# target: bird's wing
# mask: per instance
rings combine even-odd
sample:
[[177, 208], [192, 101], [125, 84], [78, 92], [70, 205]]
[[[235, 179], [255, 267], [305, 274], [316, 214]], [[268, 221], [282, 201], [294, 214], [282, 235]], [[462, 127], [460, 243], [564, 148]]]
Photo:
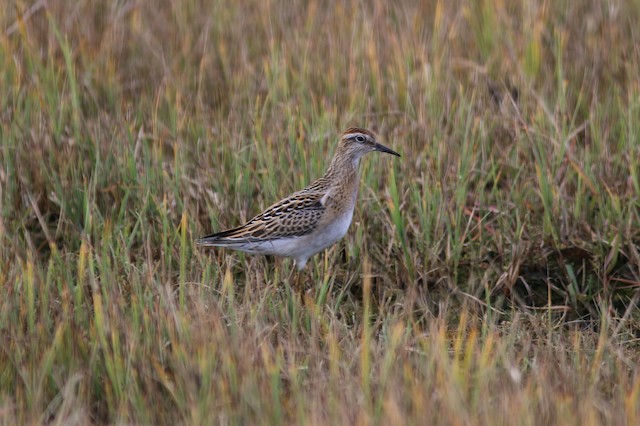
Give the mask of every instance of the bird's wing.
[[242, 226], [207, 236], [197, 241], [201, 245], [224, 244], [265, 241], [283, 238], [306, 235], [314, 231], [325, 211], [324, 202], [326, 192], [309, 192], [302, 190], [274, 204]]

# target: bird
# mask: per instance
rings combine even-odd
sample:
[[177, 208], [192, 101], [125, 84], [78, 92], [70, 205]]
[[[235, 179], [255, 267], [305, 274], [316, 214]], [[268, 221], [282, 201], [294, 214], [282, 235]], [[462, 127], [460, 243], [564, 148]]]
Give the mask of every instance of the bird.
[[304, 188], [277, 202], [241, 226], [212, 234], [196, 240], [196, 245], [206, 247], [223, 247], [254, 254], [273, 255], [294, 259], [296, 270], [301, 271], [307, 263], [309, 258], [339, 241], [346, 233], [351, 223], [357, 199], [359, 183], [359, 163], [363, 155], [375, 151], [389, 154], [400, 157], [401, 155], [378, 142], [376, 134], [364, 128], [350, 127], [342, 133], [330, 164], [323, 176]]

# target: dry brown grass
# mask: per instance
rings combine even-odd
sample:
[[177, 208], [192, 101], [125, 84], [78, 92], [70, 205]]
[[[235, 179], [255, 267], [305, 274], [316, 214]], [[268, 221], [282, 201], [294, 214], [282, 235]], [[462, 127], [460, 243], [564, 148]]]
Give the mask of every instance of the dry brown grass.
[[[2, 423], [303, 424], [636, 424], [640, 415], [640, 378], [638, 367], [640, 252], [640, 4], [636, 1], [526, 1], [515, 4], [498, 0], [413, 2], [293, 1], [21, 1], [0, 10], [0, 405]], [[403, 156], [401, 161], [366, 160], [359, 206], [346, 239], [309, 263], [304, 279], [309, 289], [303, 302], [291, 291], [291, 263], [223, 251], [195, 251], [191, 240], [211, 230], [237, 225], [275, 200], [317, 178], [325, 168], [339, 131], [352, 124], [370, 127]]]

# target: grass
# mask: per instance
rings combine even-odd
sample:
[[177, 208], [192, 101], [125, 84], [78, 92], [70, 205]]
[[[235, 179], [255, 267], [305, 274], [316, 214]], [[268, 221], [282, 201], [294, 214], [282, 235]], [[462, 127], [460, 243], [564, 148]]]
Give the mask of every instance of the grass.
[[[0, 415], [2, 424], [103, 424], [107, 423], [180, 424], [637, 424], [640, 417], [639, 333], [640, 265], [640, 101], [639, 2], [505, 2], [499, 0], [411, 2], [225, 2], [212, 0], [112, 2], [15, 2], [0, 11]], [[373, 128], [402, 159], [371, 155], [362, 166], [361, 201], [346, 239], [310, 261], [304, 276], [308, 291], [302, 301], [292, 289], [292, 263], [222, 250], [196, 251], [192, 240], [211, 231], [236, 226], [276, 200], [319, 177], [328, 163], [339, 132], [352, 124]]]

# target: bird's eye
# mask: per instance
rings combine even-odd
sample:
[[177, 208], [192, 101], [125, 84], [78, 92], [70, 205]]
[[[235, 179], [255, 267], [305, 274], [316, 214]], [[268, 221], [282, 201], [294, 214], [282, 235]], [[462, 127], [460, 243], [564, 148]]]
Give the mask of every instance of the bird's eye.
[[365, 137], [361, 135], [356, 136], [356, 141], [360, 142], [362, 142], [360, 143], [365, 142]]

